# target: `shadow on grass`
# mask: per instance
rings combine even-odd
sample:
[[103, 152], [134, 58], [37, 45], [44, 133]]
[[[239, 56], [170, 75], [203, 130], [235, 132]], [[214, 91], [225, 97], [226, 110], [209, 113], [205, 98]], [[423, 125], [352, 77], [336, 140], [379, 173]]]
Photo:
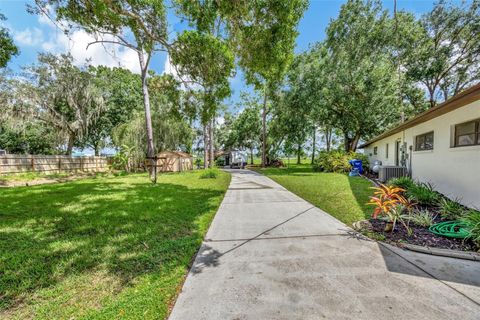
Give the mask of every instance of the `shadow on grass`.
[[311, 166], [309, 165], [305, 165], [299, 166], [291, 165], [293, 166], [278, 168], [255, 168], [254, 170], [257, 172], [267, 175], [273, 175], [282, 176], [286, 175], [299, 176], [309, 176], [313, 174], [314, 172]]
[[12, 189], [0, 191], [0, 284], [0, 310], [9, 308], [23, 298], [39, 289], [54, 286], [70, 275], [80, 274], [99, 269], [106, 271], [120, 281], [122, 286], [129, 286], [135, 278], [144, 274], [155, 273], [162, 269], [188, 265], [193, 254], [200, 245], [204, 231], [210, 221], [205, 216], [214, 212], [224, 191], [205, 188], [189, 188], [183, 185], [164, 183], [153, 185], [149, 181], [118, 182], [112, 179], [95, 181]]
[[373, 187], [371, 182], [364, 178], [360, 177], [350, 177], [349, 175], [348, 179], [350, 188], [353, 195], [358, 205], [361, 209], [363, 213], [364, 219], [370, 219], [373, 212], [373, 207], [367, 204], [374, 191], [370, 188]]

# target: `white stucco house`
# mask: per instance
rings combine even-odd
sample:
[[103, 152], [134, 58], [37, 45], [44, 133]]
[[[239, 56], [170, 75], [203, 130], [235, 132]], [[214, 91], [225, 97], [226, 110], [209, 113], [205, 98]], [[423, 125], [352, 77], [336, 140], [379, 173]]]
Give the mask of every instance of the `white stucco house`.
[[406, 167], [408, 173], [414, 180], [431, 183], [436, 190], [449, 197], [459, 199], [461, 203], [469, 207], [480, 208], [480, 83], [460, 93], [441, 104], [428, 110], [421, 114], [382, 134], [360, 146], [368, 156], [371, 164], [376, 160], [380, 160], [384, 166], [395, 166]]

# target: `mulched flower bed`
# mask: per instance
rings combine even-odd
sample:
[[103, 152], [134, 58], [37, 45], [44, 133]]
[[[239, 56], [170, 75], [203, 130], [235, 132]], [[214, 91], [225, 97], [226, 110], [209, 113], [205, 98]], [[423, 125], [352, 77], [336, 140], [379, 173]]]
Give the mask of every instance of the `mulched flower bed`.
[[464, 251], [477, 251], [474, 245], [470, 240], [466, 239], [465, 240], [461, 239], [449, 238], [436, 235], [428, 231], [428, 228], [417, 226], [411, 223], [410, 226], [413, 232], [409, 237], [406, 229], [401, 223], [397, 223], [393, 232], [384, 232], [386, 221], [379, 219], [370, 219], [369, 221], [371, 225], [370, 230], [385, 237], [386, 242], [402, 244], [400, 243], [406, 243], [423, 246]]

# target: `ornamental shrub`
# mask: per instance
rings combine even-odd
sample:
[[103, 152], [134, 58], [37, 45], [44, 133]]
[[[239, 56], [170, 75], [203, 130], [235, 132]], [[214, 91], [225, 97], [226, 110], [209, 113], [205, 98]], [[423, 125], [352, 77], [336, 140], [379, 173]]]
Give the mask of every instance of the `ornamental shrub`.
[[369, 165], [368, 157], [363, 154], [352, 152], [347, 153], [343, 151], [339, 150], [335, 150], [327, 152], [322, 150], [315, 161], [312, 168], [316, 171], [328, 172], [345, 173], [349, 172], [351, 170], [351, 166], [348, 161], [354, 159], [362, 160], [362, 165], [365, 172], [368, 169]]
[[441, 198], [438, 204], [439, 209], [441, 217], [445, 220], [455, 220], [461, 218], [465, 215], [466, 211], [464, 207], [464, 206], [459, 203], [460, 200], [458, 199], [451, 200], [446, 198]]
[[427, 183], [420, 183], [414, 185], [407, 189], [406, 193], [408, 198], [412, 201], [425, 205], [433, 206], [437, 204], [440, 198], [440, 194], [434, 190], [434, 188], [431, 184]]
[[403, 177], [393, 178], [389, 180], [387, 184], [391, 186], [399, 187], [403, 189], [408, 190], [413, 187], [414, 187], [415, 183], [410, 177], [405, 176]]
[[463, 219], [465, 221], [470, 225], [470, 235], [468, 238], [472, 240], [480, 251], [480, 211], [475, 210], [471, 209], [465, 215]]
[[203, 171], [200, 176], [200, 179], [216, 179], [219, 173], [219, 170], [216, 168], [208, 168]]

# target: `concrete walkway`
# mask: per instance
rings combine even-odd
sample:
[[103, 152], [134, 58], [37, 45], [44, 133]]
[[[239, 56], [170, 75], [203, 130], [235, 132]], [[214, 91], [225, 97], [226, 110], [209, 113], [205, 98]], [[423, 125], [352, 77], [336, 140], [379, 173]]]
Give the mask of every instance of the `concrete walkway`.
[[171, 314], [170, 320], [303, 319], [463, 319], [480, 319], [480, 263], [471, 261], [425, 255], [401, 250], [358, 237], [353, 231], [337, 220], [262, 175], [246, 170], [232, 170], [232, 182], [195, 261]]

